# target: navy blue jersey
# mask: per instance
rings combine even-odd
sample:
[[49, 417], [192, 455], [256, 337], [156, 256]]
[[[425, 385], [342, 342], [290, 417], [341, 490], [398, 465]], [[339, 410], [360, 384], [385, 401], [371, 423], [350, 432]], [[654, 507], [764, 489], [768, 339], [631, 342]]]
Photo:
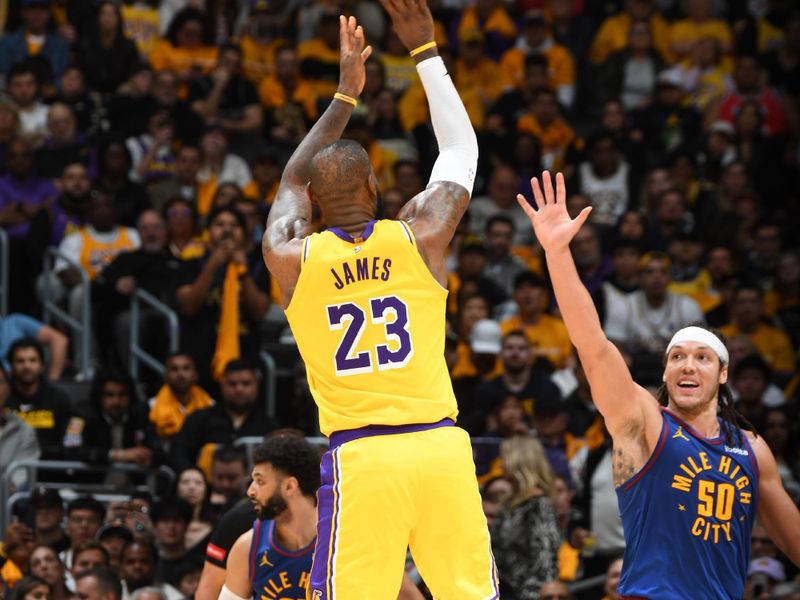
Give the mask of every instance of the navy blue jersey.
[[654, 600], [685, 598], [696, 600], [736, 600], [743, 596], [749, 557], [751, 533], [757, 510], [758, 467], [756, 457], [748, 441], [744, 438], [741, 446], [730, 447], [722, 437], [706, 439], [668, 411], [663, 409], [662, 432], [652, 456], [637, 474], [616, 489], [626, 542], [622, 574], [618, 589], [623, 597], [636, 597]]
[[252, 584], [254, 600], [305, 600], [311, 568], [315, 540], [301, 550], [294, 552], [282, 548], [275, 538], [275, 522], [270, 520], [263, 521], [255, 520], [253, 526], [253, 535], [249, 558], [249, 573]]

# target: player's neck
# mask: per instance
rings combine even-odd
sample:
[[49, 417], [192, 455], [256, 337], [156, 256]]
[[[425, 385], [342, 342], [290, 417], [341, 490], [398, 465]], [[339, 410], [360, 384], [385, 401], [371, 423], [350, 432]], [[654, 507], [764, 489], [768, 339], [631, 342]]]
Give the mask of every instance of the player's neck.
[[717, 401], [712, 401], [703, 406], [696, 409], [682, 409], [673, 402], [671, 400], [667, 408], [671, 412], [677, 417], [689, 425], [700, 435], [705, 438], [714, 438], [720, 436], [720, 427], [717, 415]]
[[317, 509], [311, 500], [301, 499], [287, 511], [276, 519], [276, 532], [278, 540], [281, 546], [290, 551], [301, 550], [313, 542], [317, 534]]

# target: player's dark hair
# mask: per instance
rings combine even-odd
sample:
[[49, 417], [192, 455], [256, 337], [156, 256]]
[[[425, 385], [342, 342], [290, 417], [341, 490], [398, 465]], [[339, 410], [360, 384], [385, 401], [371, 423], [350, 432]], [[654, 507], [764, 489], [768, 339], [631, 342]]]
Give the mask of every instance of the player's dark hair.
[[269, 463], [275, 469], [296, 479], [303, 494], [307, 496], [314, 496], [320, 485], [319, 453], [305, 438], [293, 435], [274, 435], [266, 439], [253, 450], [252, 457], [253, 464]]
[[[730, 445], [742, 446], [744, 441], [742, 430], [749, 430], [755, 434], [755, 428], [749, 420], [736, 410], [734, 397], [727, 382], [719, 385], [717, 396], [719, 416], [722, 420], [721, 428], [725, 438], [725, 442]], [[669, 402], [669, 396], [666, 384], [662, 383], [656, 393], [656, 398], [659, 404], [666, 407]], [[713, 334], [724, 344], [726, 343], [725, 337], [717, 330], [713, 328], [705, 329]], [[667, 357], [665, 353], [663, 361], [665, 365]], [[724, 366], [720, 359], [720, 367]]]

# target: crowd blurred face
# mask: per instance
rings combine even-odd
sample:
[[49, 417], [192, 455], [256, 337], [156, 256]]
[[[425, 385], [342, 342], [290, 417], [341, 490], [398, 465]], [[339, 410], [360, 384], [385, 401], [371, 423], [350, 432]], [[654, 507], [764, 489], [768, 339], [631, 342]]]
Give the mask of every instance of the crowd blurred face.
[[523, 32], [526, 42], [530, 48], [538, 48], [547, 40], [548, 34], [547, 28], [543, 18], [541, 19], [533, 19], [525, 24]]
[[204, 155], [207, 161], [221, 160], [227, 153], [228, 147], [228, 143], [224, 133], [217, 129], [214, 129], [205, 133], [201, 139], [201, 147]]
[[198, 174], [202, 165], [200, 153], [198, 149], [193, 147], [188, 146], [183, 148], [177, 153], [175, 167], [176, 177], [181, 183], [192, 186], [196, 184]]
[[19, 126], [19, 120], [15, 111], [10, 108], [9, 106], [0, 104], [0, 136], [5, 139], [11, 137], [17, 130]]
[[242, 198], [234, 202], [234, 208], [244, 216], [247, 226], [247, 230], [245, 234], [248, 239], [252, 239], [254, 232], [258, 229], [262, 222], [262, 215], [256, 202], [247, 198]]
[[683, 219], [685, 212], [685, 202], [682, 194], [677, 191], [673, 191], [662, 194], [659, 200], [656, 214], [656, 218], [663, 223], [678, 223]]
[[137, 228], [141, 241], [141, 247], [145, 252], [154, 253], [160, 252], [165, 248], [167, 240], [167, 236], [165, 224], [161, 216], [157, 211], [151, 210], [145, 210], [139, 217], [137, 221]]
[[397, 106], [393, 92], [387, 88], [379, 92], [375, 100], [375, 109], [380, 119], [390, 122], [394, 121], [397, 117]]
[[53, 587], [59, 587], [63, 585], [63, 581], [64, 573], [63, 566], [56, 553], [52, 548], [45, 546], [38, 546], [32, 553], [29, 560], [31, 574], [43, 580]]
[[560, 581], [549, 581], [542, 585], [539, 591], [539, 600], [573, 600], [573, 597], [566, 584]]
[[462, 43], [460, 56], [466, 66], [470, 67], [478, 64], [484, 57], [484, 44], [482, 38], [477, 39], [473, 38]]
[[98, 231], [103, 232], [109, 232], [115, 227], [115, 214], [113, 204], [110, 196], [104, 192], [97, 190], [91, 193], [87, 213], [87, 219], [92, 226]]
[[549, 441], [554, 441], [561, 440], [567, 429], [569, 418], [568, 413], [564, 411], [537, 411], [534, 405], [534, 414], [533, 418], [534, 426], [542, 440]]
[[720, 185], [721, 190], [730, 196], [736, 196], [746, 191], [748, 187], [748, 178], [746, 168], [744, 164], [740, 162], [734, 162], [725, 168], [721, 176]]
[[487, 190], [489, 196], [495, 204], [501, 207], [506, 208], [513, 206], [516, 202], [516, 195], [518, 191], [519, 183], [519, 178], [514, 170], [507, 167], [496, 167], [491, 176]]
[[240, 498], [243, 494], [245, 490], [246, 476], [246, 472], [244, 464], [237, 460], [230, 462], [225, 462], [214, 460], [212, 466], [212, 487], [215, 492], [221, 494], [230, 500]]
[[63, 98], [76, 98], [81, 96], [85, 91], [85, 83], [83, 73], [76, 67], [68, 67], [62, 76], [60, 84], [61, 94]]
[[153, 89], [153, 72], [148, 68], [143, 68], [137, 70], [129, 79], [128, 84], [131, 90], [133, 96], [140, 97], [145, 96], [151, 93]]
[[162, 106], [172, 106], [179, 100], [179, 86], [177, 77], [172, 71], [164, 71], [160, 71], [154, 75], [152, 90], [153, 95], [157, 102]]
[[669, 253], [673, 261], [678, 265], [686, 266], [691, 265], [697, 265], [701, 259], [704, 249], [702, 242], [686, 239], [674, 240], [669, 244]]
[[218, 61], [219, 67], [227, 71], [232, 76], [237, 76], [241, 73], [242, 67], [242, 56], [240, 51], [230, 48], [226, 48], [220, 55]]
[[14, 380], [27, 387], [39, 381], [44, 373], [44, 364], [39, 353], [35, 348], [29, 347], [24, 347], [16, 350], [11, 359], [11, 375]]
[[115, 5], [110, 2], [103, 2], [100, 6], [97, 13], [97, 21], [99, 32], [102, 34], [116, 34], [119, 30], [120, 24], [121, 22], [120, 15]]
[[714, 38], [704, 37], [697, 41], [693, 47], [692, 52], [692, 63], [702, 68], [708, 68], [717, 64], [720, 53], [719, 46]]
[[657, 258], [652, 258], [640, 269], [639, 276], [640, 285], [647, 298], [656, 300], [662, 299], [666, 296], [668, 286], [671, 281], [671, 277], [668, 264], [666, 260]]
[[482, 296], [472, 296], [464, 300], [461, 307], [460, 316], [460, 327], [463, 336], [468, 336], [475, 324], [480, 320], [486, 319], [490, 317], [490, 311], [488, 303]]
[[529, 282], [524, 282], [516, 286], [512, 294], [512, 298], [517, 305], [521, 314], [528, 317], [537, 315], [541, 312], [544, 298], [545, 291], [543, 287]]
[[768, 534], [766, 530], [760, 523], [756, 523], [752, 529], [751, 540], [751, 559], [760, 558], [778, 558], [778, 549]]
[[395, 172], [395, 186], [407, 201], [412, 198], [424, 188], [423, 182], [417, 165], [412, 163], [405, 163], [398, 166]]
[[242, 369], [225, 373], [222, 380], [221, 391], [223, 402], [226, 408], [238, 413], [242, 413], [251, 409], [256, 401], [258, 390], [258, 380], [255, 372], [248, 369]]
[[487, 229], [485, 235], [490, 254], [495, 260], [499, 260], [510, 255], [514, 232], [513, 225], [509, 223], [500, 221], [494, 221]]
[[622, 104], [616, 100], [612, 100], [605, 103], [602, 109], [601, 116], [601, 124], [604, 129], [616, 133], [621, 132], [625, 127], [625, 113]]
[[727, 275], [732, 272], [733, 266], [731, 251], [725, 247], [715, 247], [709, 251], [706, 262], [706, 268], [713, 282], [718, 283]]
[[[372, 97], [385, 87], [385, 77], [383, 68], [381, 63], [376, 60], [368, 60], [365, 64], [365, 82], [363, 94], [367, 97]], [[394, 31], [390, 29], [390, 37], [399, 39]], [[400, 42], [401, 54], [405, 53], [405, 48]], [[387, 52], [391, 53], [391, 50], [387, 48]]]
[[498, 427], [502, 433], [509, 435], [527, 428], [523, 406], [519, 399], [515, 396], [507, 396], [500, 404], [497, 408], [495, 414]]
[[148, 545], [139, 542], [135, 542], [125, 547], [122, 554], [120, 568], [120, 575], [128, 584], [129, 589], [135, 589], [149, 585], [153, 582], [155, 571], [155, 562], [156, 558]]
[[154, 529], [155, 535], [160, 545], [172, 548], [183, 545], [188, 523], [176, 515], [170, 515], [162, 518], [154, 523]]
[[123, 144], [115, 142], [109, 145], [106, 150], [103, 160], [105, 174], [117, 178], [126, 178], [128, 172], [130, 160], [126, 149]]
[[487, 265], [487, 257], [483, 251], [473, 248], [468, 248], [461, 251], [459, 255], [458, 272], [462, 279], [467, 279], [480, 276]]
[[533, 165], [539, 165], [540, 161], [540, 147], [538, 141], [534, 136], [527, 134], [521, 134], [516, 136], [512, 154], [514, 164], [525, 168], [529, 168]]
[[22, 72], [16, 74], [8, 81], [7, 90], [9, 97], [22, 109], [27, 109], [33, 105], [38, 95], [38, 85], [35, 75], [30, 72]]
[[548, 87], [548, 75], [546, 66], [537, 64], [530, 64], [525, 66], [524, 77], [524, 88], [530, 95]]
[[669, 171], [663, 168], [655, 168], [648, 173], [645, 184], [645, 193], [648, 200], [652, 202], [674, 185], [674, 181]]
[[593, 227], [589, 226], [583, 226], [574, 236], [570, 246], [574, 260], [579, 269], [591, 268], [600, 264], [602, 257], [602, 253], [598, 236]]
[[191, 357], [184, 355], [175, 355], [168, 359], [165, 366], [165, 383], [175, 395], [179, 397], [190, 391], [193, 385], [197, 384], [198, 374], [194, 362]]
[[114, 600], [114, 594], [110, 592], [105, 593], [101, 593], [101, 585], [97, 577], [92, 575], [79, 578], [76, 582], [75, 586], [76, 596], [79, 600]]
[[776, 274], [778, 285], [791, 288], [797, 286], [800, 281], [800, 255], [793, 253], [786, 253], [781, 256], [778, 262]]
[[121, 563], [121, 556], [122, 550], [125, 545], [127, 540], [120, 535], [116, 534], [110, 534], [102, 538], [100, 543], [109, 555], [109, 559], [110, 565], [115, 571], [119, 571]]
[[737, 373], [733, 380], [733, 384], [739, 395], [739, 399], [744, 405], [755, 406], [761, 404], [763, 396], [769, 383], [761, 370], [756, 368], [745, 368]]
[[513, 490], [511, 482], [503, 478], [497, 478], [486, 484], [486, 488], [482, 495], [482, 507], [487, 520], [487, 524], [491, 527], [495, 519], [500, 512], [505, 501], [509, 497]]
[[[37, 506], [34, 515], [34, 528], [37, 533], [54, 531], [60, 528], [62, 523], [64, 514], [63, 507], [57, 503], [51, 504], [41, 504]], [[2, 385], [0, 385], [0, 393], [2, 393]], [[0, 401], [0, 408], [2, 408], [3, 403]]]
[[537, 95], [531, 106], [532, 112], [541, 126], [545, 127], [550, 125], [559, 118], [559, 110], [556, 98], [554, 94], [548, 91], [540, 91]]
[[194, 507], [202, 504], [205, 499], [207, 491], [207, 486], [205, 478], [198, 469], [191, 468], [183, 471], [179, 477], [176, 491], [178, 497], [185, 500]]
[[531, 344], [524, 335], [515, 335], [507, 335], [502, 344], [500, 356], [504, 367], [505, 372], [511, 375], [516, 375], [521, 373], [531, 365], [532, 361], [532, 353]]
[[48, 128], [53, 141], [57, 144], [65, 144], [73, 141], [75, 137], [77, 128], [77, 123], [74, 115], [67, 105], [60, 103], [55, 103], [51, 108], [48, 114]]
[[32, 151], [28, 145], [21, 140], [15, 140], [9, 145], [6, 160], [8, 172], [16, 179], [21, 180], [25, 180], [32, 176], [34, 163]]
[[613, 140], [609, 138], [604, 138], [597, 141], [591, 149], [589, 158], [593, 169], [597, 174], [604, 175], [614, 173], [618, 169], [620, 161], [619, 153]]
[[786, 414], [780, 410], [770, 410], [765, 417], [765, 423], [763, 433], [765, 440], [775, 456], [780, 456], [784, 452], [789, 440], [790, 430], [791, 424]]
[[101, 566], [108, 566], [108, 558], [101, 550], [94, 548], [89, 548], [73, 556], [73, 562], [71, 572], [73, 576], [79, 573]]
[[573, 4], [572, 0], [550, 0], [549, 5], [553, 21], [558, 22], [571, 20], [573, 16]]
[[282, 82], [291, 82], [295, 81], [299, 73], [299, 62], [296, 51], [292, 48], [285, 48], [278, 52], [275, 58], [275, 74], [278, 80]]
[[194, 597], [198, 588], [201, 574], [200, 569], [189, 573], [184, 574], [180, 579], [177, 586], [180, 593], [185, 597], [190, 598]]
[[680, 87], [665, 82], [657, 84], [656, 93], [657, 100], [663, 107], [673, 107], [678, 105], [682, 100], [684, 93]]
[[216, 247], [224, 241], [230, 239], [238, 246], [242, 246], [246, 235], [235, 216], [229, 212], [221, 212], [210, 222], [208, 227], [210, 243], [212, 247]]
[[66, 532], [69, 537], [73, 547], [77, 546], [79, 543], [94, 539], [96, 534], [102, 523], [102, 517], [98, 514], [91, 510], [82, 508], [70, 511], [67, 517], [67, 521]]
[[634, 20], [648, 19], [652, 9], [651, 0], [625, 0], [625, 8]]
[[567, 212], [572, 219], [576, 218], [585, 207], [591, 206], [589, 201], [583, 194], [572, 194], [567, 199], [566, 204]]
[[760, 107], [756, 102], [744, 102], [735, 117], [735, 129], [740, 138], [751, 138], [757, 136], [761, 131], [763, 120]]
[[638, 262], [641, 257], [641, 254], [638, 249], [631, 247], [621, 247], [614, 252], [612, 259], [613, 267], [614, 271], [618, 278], [625, 281], [629, 281], [636, 278], [638, 273]]
[[554, 481], [554, 491], [555, 489], [554, 506], [557, 516], [560, 520], [566, 518], [569, 512], [571, 505], [571, 503], [575, 495], [574, 491], [570, 489], [565, 480], [561, 477], [556, 477]]
[[649, 23], [646, 21], [639, 21], [632, 24], [630, 30], [630, 38], [629, 43], [631, 51], [635, 54], [643, 54], [647, 52], [651, 49], [651, 35]]
[[622, 559], [618, 559], [612, 562], [607, 571], [606, 580], [604, 587], [605, 591], [608, 596], [609, 600], [620, 600], [621, 597], [617, 590], [619, 583], [622, 570]]
[[84, 198], [88, 195], [91, 187], [91, 180], [89, 176], [87, 168], [82, 164], [78, 163], [74, 163], [67, 166], [63, 172], [61, 180], [61, 185], [63, 194], [75, 199]]
[[405, 205], [406, 201], [401, 192], [395, 188], [391, 188], [382, 194], [381, 198], [383, 206], [384, 217], [388, 219], [395, 219], [402, 208]]
[[45, 5], [34, 5], [22, 8], [21, 15], [25, 28], [26, 32], [36, 35], [44, 34], [49, 18], [49, 7]]
[[758, 227], [754, 234], [754, 250], [760, 259], [771, 262], [777, 260], [781, 249], [781, 233], [779, 228], [774, 225]]
[[176, 33], [176, 39], [178, 47], [189, 49], [195, 49], [203, 45], [203, 23], [198, 19], [188, 19]]
[[733, 77], [739, 92], [745, 92], [757, 90], [761, 86], [762, 74], [761, 68], [756, 58], [744, 55], [737, 58], [734, 70]]
[[23, 596], [21, 600], [48, 600], [51, 598], [51, 594], [49, 586], [45, 584], [38, 584], [31, 589]]
[[763, 310], [762, 301], [761, 297], [757, 291], [752, 289], [744, 288], [737, 291], [734, 295], [731, 310], [733, 318], [740, 329], [745, 331], [749, 331], [757, 327], [760, 321]]
[[105, 383], [102, 390], [100, 400], [101, 411], [114, 422], [119, 422], [124, 418], [128, 411], [131, 399], [129, 393], [128, 387], [119, 382], [111, 381]]
[[324, 14], [320, 20], [317, 30], [318, 37], [330, 48], [337, 48], [339, 40], [339, 31], [338, 16], [334, 14]]
[[255, 162], [251, 169], [253, 178], [262, 189], [268, 189], [280, 179], [281, 175], [281, 170], [280, 165], [277, 160], [269, 159], [261, 160]]
[[166, 226], [169, 239], [187, 240], [193, 236], [195, 229], [195, 222], [192, 210], [190, 206], [187, 202], [182, 201], [172, 203], [166, 211]]

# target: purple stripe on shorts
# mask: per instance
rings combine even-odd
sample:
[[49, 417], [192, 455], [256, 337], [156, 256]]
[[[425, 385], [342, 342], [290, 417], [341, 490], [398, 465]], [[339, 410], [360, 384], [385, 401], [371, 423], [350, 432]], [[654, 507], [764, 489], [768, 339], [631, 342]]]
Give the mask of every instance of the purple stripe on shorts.
[[316, 600], [328, 600], [327, 585], [328, 567], [332, 537], [334, 533], [334, 497], [333, 480], [334, 458], [330, 450], [323, 455], [320, 466], [321, 480], [321, 487], [317, 490], [318, 512], [317, 537], [309, 583], [310, 597]]
[[434, 423], [414, 424], [392, 426], [372, 425], [356, 429], [333, 432], [330, 436], [330, 449], [332, 450], [344, 443], [366, 437], [410, 433], [430, 430], [435, 428], [452, 426], [456, 425], [451, 418], [446, 418]]

